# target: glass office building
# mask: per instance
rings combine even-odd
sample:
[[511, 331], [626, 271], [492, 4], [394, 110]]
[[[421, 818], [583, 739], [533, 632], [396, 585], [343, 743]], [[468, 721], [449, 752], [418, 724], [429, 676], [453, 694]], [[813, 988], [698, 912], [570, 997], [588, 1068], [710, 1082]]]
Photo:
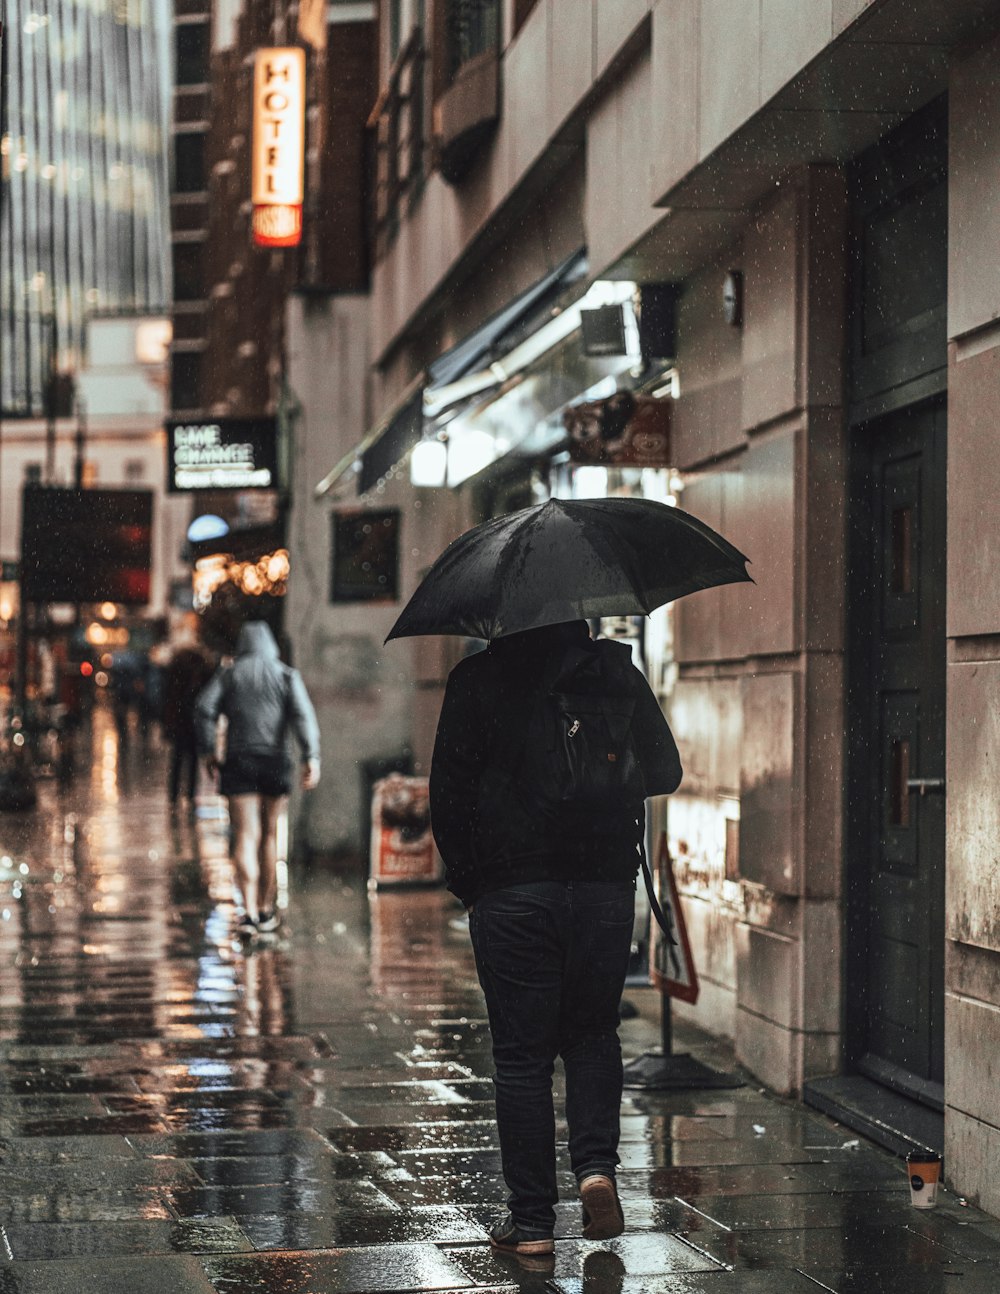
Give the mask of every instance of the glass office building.
[[36, 415], [44, 412], [44, 390], [49, 373], [73, 374], [78, 372], [88, 313], [164, 310], [169, 300], [169, 209], [167, 164], [170, 12], [167, 0], [2, 0], [3, 34], [2, 125], [0, 143], [3, 182], [0, 215], [0, 408], [7, 415]]

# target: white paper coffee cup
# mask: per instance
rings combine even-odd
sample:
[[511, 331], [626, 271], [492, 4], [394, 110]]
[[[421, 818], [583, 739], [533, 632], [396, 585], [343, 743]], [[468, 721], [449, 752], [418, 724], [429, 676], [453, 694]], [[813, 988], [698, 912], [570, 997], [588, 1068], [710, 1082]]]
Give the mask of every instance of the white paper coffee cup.
[[917, 1208], [928, 1209], [936, 1206], [938, 1187], [941, 1175], [941, 1156], [934, 1151], [910, 1151], [906, 1157], [907, 1168], [909, 1179], [911, 1204]]

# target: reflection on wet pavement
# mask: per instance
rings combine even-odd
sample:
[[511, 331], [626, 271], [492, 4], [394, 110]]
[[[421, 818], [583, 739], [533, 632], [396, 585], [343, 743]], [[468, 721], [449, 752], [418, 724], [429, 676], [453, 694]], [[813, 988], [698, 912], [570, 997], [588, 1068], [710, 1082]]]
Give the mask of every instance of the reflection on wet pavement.
[[[628, 1094], [623, 1108], [621, 1188], [630, 1230], [605, 1245], [583, 1242], [561, 1125], [556, 1259], [528, 1262], [491, 1252], [485, 1231], [504, 1201], [492, 1114], [489, 1039], [463, 918], [442, 892], [366, 893], [360, 877], [293, 875], [285, 931], [249, 949], [237, 940], [224, 810], [207, 799], [193, 816], [170, 816], [160, 752], [119, 749], [113, 728], [97, 713], [91, 777], [65, 791], [44, 785], [37, 813], [0, 816], [0, 1149], [5, 1183], [0, 1205], [0, 1294], [255, 1294], [385, 1294], [411, 1290], [544, 1291], [553, 1294], [780, 1294], [824, 1290], [839, 1294], [995, 1294], [1000, 1288], [1000, 1225], [945, 1195], [935, 1213], [914, 1212], [899, 1163], [828, 1121], [750, 1087], [734, 1093]], [[622, 1026], [626, 1051], [642, 1052], [655, 1038], [657, 1005], [651, 993], [637, 993], [643, 1016]]]

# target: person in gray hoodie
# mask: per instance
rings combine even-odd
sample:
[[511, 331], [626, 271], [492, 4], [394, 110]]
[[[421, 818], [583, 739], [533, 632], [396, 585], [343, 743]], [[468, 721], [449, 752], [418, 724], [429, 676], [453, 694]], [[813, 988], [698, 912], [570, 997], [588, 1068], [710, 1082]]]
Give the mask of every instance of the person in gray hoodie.
[[[239, 633], [234, 662], [219, 669], [199, 695], [196, 705], [197, 740], [210, 774], [218, 776], [220, 792], [228, 798], [233, 835], [234, 862], [247, 912], [238, 929], [246, 936], [277, 930], [277, 823], [291, 785], [292, 767], [288, 751], [288, 731], [295, 737], [301, 756], [303, 789], [315, 788], [320, 777], [319, 732], [315, 711], [298, 671], [282, 663], [272, 631], [264, 621], [247, 621]], [[222, 715], [227, 719], [225, 756], [220, 766], [216, 758], [217, 722]]]

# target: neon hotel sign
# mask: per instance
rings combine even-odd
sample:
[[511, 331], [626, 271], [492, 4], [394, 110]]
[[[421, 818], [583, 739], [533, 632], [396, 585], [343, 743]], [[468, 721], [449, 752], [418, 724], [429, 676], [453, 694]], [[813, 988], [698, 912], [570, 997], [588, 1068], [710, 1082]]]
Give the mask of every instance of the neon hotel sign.
[[255, 57], [252, 164], [252, 231], [255, 244], [265, 247], [297, 246], [301, 240], [303, 191], [305, 56], [303, 49], [294, 47], [258, 49]]

